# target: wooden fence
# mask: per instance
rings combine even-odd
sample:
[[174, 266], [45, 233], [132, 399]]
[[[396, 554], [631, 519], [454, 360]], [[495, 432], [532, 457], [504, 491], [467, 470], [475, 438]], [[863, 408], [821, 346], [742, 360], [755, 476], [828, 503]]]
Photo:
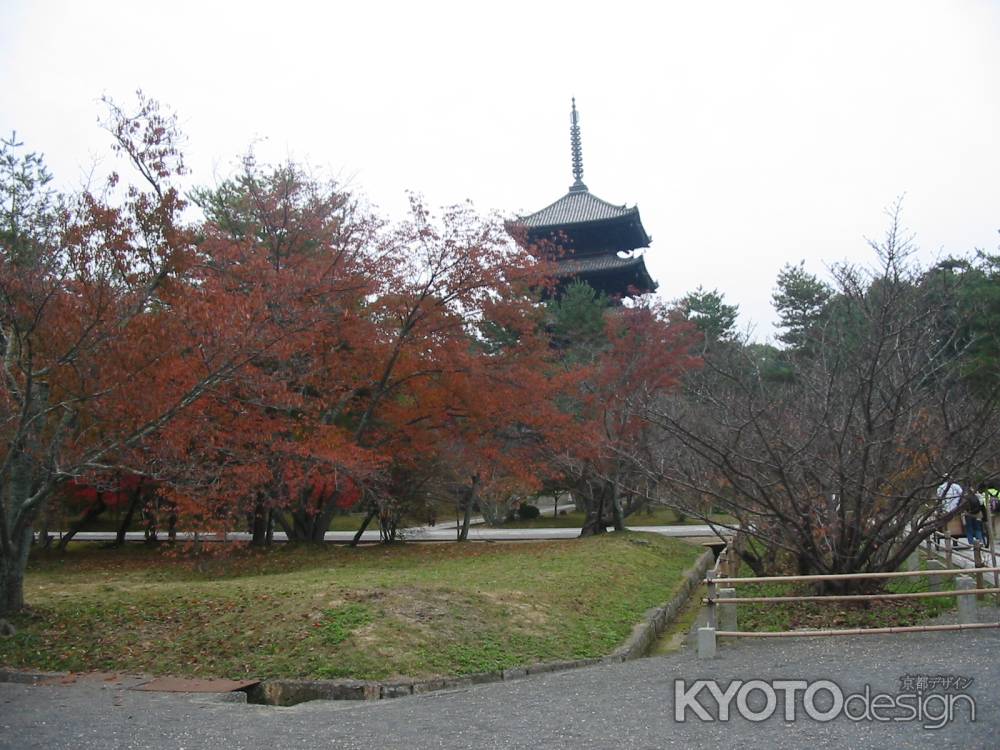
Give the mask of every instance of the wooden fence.
[[[976, 596], [995, 594], [1000, 602], [1000, 568], [995, 563], [996, 555], [991, 548], [994, 566], [984, 568], [982, 551], [978, 544], [973, 547], [968, 558], [974, 568], [956, 568], [949, 564], [959, 552], [950, 543], [946, 547], [946, 568], [870, 573], [755, 577], [737, 577], [738, 565], [736, 551], [728, 546], [721, 552], [714, 568], [706, 574], [707, 595], [702, 601], [707, 605], [708, 625], [698, 630], [698, 652], [700, 658], [710, 658], [716, 655], [718, 637], [764, 638], [828, 636], [967, 630], [1000, 627], [1000, 622], [977, 623]], [[959, 624], [886, 627], [801, 630], [766, 632], [741, 631], [737, 627], [737, 606], [741, 603], [819, 602], [823, 603], [956, 597], [959, 603]], [[813, 583], [835, 581], [906, 578], [921, 576], [931, 578], [950, 576], [957, 577], [955, 590], [918, 592], [835, 595], [802, 595], [737, 597], [735, 587], [740, 585], [770, 583]], [[993, 586], [984, 586], [983, 574], [993, 573]]]

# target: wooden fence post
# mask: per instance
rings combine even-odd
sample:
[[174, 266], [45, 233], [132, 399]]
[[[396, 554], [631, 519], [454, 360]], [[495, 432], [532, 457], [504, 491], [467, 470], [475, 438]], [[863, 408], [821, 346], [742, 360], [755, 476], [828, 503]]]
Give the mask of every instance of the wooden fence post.
[[[942, 577], [934, 575], [927, 576], [928, 584], [928, 589], [933, 592], [940, 591], [942, 587], [941, 585]], [[941, 570], [946, 567], [939, 559], [927, 560], [926, 567], [928, 571], [937, 570]]]
[[[738, 630], [737, 605], [733, 603], [719, 604], [719, 630], [734, 632]], [[719, 588], [718, 591], [720, 598], [736, 598], [736, 588]]]
[[[956, 597], [958, 600], [959, 624], [974, 624], [977, 620], [977, 607], [976, 596], [969, 595]], [[971, 576], [961, 575], [956, 578], [955, 586], [957, 590], [971, 590], [975, 584]]]
[[[984, 580], [983, 573], [978, 569], [983, 567], [982, 555], [982, 551], [980, 543], [978, 539], [975, 539], [973, 550], [975, 567], [978, 568], [975, 576], [976, 588], [980, 589], [984, 588], [983, 581]], [[982, 595], [977, 595], [977, 600]]]
[[718, 628], [716, 599], [717, 597], [717, 586], [714, 580], [718, 577], [716, 571], [710, 569], [706, 574], [707, 596], [707, 620], [708, 626], [714, 630]]
[[700, 627], [697, 632], [698, 659], [708, 659], [715, 658], [717, 654], [716, 629], [712, 627]]

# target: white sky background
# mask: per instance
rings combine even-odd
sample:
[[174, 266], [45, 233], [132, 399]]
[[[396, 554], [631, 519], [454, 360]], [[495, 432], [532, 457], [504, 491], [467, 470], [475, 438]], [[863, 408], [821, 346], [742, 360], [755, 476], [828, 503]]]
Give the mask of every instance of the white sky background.
[[43, 152], [62, 187], [75, 187], [97, 159], [109, 160], [108, 137], [97, 126], [102, 93], [126, 104], [137, 87], [176, 110], [188, 139], [187, 159], [195, 184], [209, 184], [227, 173], [252, 142], [265, 160], [293, 157], [347, 182], [392, 216], [402, 216], [412, 189], [434, 206], [470, 199], [481, 212], [530, 213], [560, 197], [572, 182], [568, 133], [570, 96], [576, 96], [581, 116], [585, 180], [592, 193], [613, 203], [637, 204], [653, 241], [646, 261], [664, 299], [672, 300], [700, 285], [718, 289], [742, 309], [741, 326], [755, 324], [758, 339], [772, 335], [770, 296], [781, 265], [805, 259], [808, 270], [823, 274], [829, 261], [872, 259], [863, 237], [878, 237], [887, 225], [883, 210], [904, 193], [904, 217], [926, 261], [943, 254], [997, 249], [1000, 220], [1000, 2], [693, 2], [365, 2], [63, 2], [0, 0], [0, 133], [15, 130], [31, 149]]

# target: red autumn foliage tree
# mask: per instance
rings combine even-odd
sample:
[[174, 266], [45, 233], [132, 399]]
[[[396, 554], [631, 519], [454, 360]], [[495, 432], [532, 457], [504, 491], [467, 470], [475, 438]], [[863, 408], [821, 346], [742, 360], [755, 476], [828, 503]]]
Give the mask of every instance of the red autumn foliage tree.
[[426, 464], [436, 467], [438, 493], [453, 499], [462, 520], [457, 539], [467, 539], [473, 505], [492, 502], [497, 496], [524, 495], [538, 491], [551, 468], [546, 458], [551, 450], [559, 451], [572, 441], [577, 427], [571, 416], [559, 408], [559, 396], [575, 382], [575, 374], [561, 373], [554, 364], [555, 354], [544, 331], [542, 312], [526, 294], [519, 298], [509, 297], [491, 303], [471, 333], [456, 339], [440, 376], [422, 383], [411, 401], [419, 413], [419, 432], [411, 437], [413, 470]]
[[[465, 511], [464, 535], [477, 495], [533, 492], [558, 468], [551, 457], [571, 455], [613, 484], [607, 465], [618, 441], [633, 440], [632, 399], [669, 387], [685, 362], [679, 354], [684, 332], [648, 310], [620, 310], [607, 324], [607, 349], [592, 368], [559, 366], [537, 298], [547, 268], [509, 239], [500, 221], [479, 218], [467, 207], [451, 208], [436, 218], [414, 199], [410, 221], [387, 227], [365, 213], [336, 185], [317, 182], [293, 164], [264, 169], [249, 157], [239, 175], [213, 190], [194, 193], [208, 220], [194, 227], [181, 220], [186, 207], [176, 183], [184, 171], [174, 121], [141, 95], [135, 115], [109, 103], [112, 143], [139, 175], [138, 184], [123, 186], [114, 174], [105, 191], [64, 198], [51, 193], [41, 160], [4, 141], [0, 177], [5, 209], [0, 226], [0, 328], [4, 386], [0, 396], [6, 450], [0, 471], [0, 613], [23, 607], [23, 574], [35, 521], [61, 487], [105, 486], [108, 476], [144, 477], [132, 490], [154, 482], [188, 529], [231, 530], [250, 522], [256, 541], [265, 541], [275, 521], [295, 540], [321, 541], [335, 510], [361, 504], [390, 540], [402, 515], [441, 494], [457, 499]], [[576, 394], [578, 411], [564, 409], [567, 394]]]
[[693, 324], [681, 320], [658, 304], [642, 300], [632, 307], [607, 306], [607, 301], [582, 284], [571, 287], [555, 306], [555, 329], [569, 367], [579, 369], [582, 380], [572, 408], [578, 422], [578, 433], [569, 450], [552, 457], [562, 471], [562, 482], [585, 504], [587, 515], [581, 535], [601, 534], [610, 525], [622, 531], [625, 517], [639, 508], [652, 495], [640, 457], [650, 455], [655, 434], [644, 419], [645, 409], [679, 387], [683, 373], [701, 365], [694, 352], [700, 336]]
[[[542, 267], [534, 258], [512, 243], [499, 221], [481, 220], [467, 207], [454, 207], [436, 219], [417, 201], [413, 202], [411, 219], [391, 232], [387, 246], [396, 265], [391, 288], [372, 305], [372, 317], [376, 331], [367, 360], [377, 364], [353, 408], [358, 444], [379, 451], [387, 460], [386, 483], [371, 494], [367, 523], [377, 515], [383, 524], [397, 522], [404, 487], [410, 488], [408, 502], [420, 504], [430, 491], [461, 496], [470, 508], [483, 467], [513, 466], [519, 445], [554, 433], [563, 420], [553, 406], [552, 392], [559, 385], [547, 363], [550, 354], [534, 292], [542, 282]], [[532, 462], [522, 461], [520, 466], [526, 470]]]
[[[504, 460], [518, 454], [512, 447], [554, 432], [564, 420], [554, 408], [552, 394], [559, 381], [546, 365], [550, 352], [534, 296], [543, 269], [532, 257], [513, 245], [498, 222], [480, 219], [467, 207], [451, 208], [437, 219], [414, 199], [410, 220], [388, 228], [362, 216], [333, 186], [320, 187], [292, 165], [265, 171], [248, 159], [239, 178], [196, 196], [211, 219], [198, 250], [209, 259], [236, 245], [271, 258], [271, 268], [257, 268], [258, 278], [303, 289], [301, 280], [316, 279], [314, 293], [290, 300], [279, 316], [286, 327], [303, 333], [284, 336], [276, 355], [253, 362], [170, 428], [179, 438], [169, 456], [170, 465], [188, 467], [181, 504], [193, 515], [220, 528], [238, 525], [247, 514], [253, 518], [254, 541], [265, 542], [273, 518], [293, 540], [322, 541], [333, 512], [362, 496], [369, 512], [361, 530], [377, 516], [384, 539], [393, 540], [402, 513], [432, 503], [431, 496], [457, 492], [446, 476], [462, 476], [460, 496], [477, 471], [467, 472], [470, 456], [494, 455], [492, 471], [505, 464], [526, 473], [532, 462]], [[186, 439], [198, 434], [198, 446]]]
[[3, 366], [0, 427], [6, 448], [0, 467], [0, 614], [23, 607], [23, 574], [36, 519], [59, 487], [78, 477], [129, 469], [146, 474], [157, 474], [164, 428], [240, 372], [249, 363], [277, 351], [287, 335], [279, 320], [283, 300], [301, 298], [310, 289], [272, 288], [259, 273], [267, 259], [249, 258], [234, 244], [208, 262], [198, 249], [195, 235], [180, 219], [186, 205], [174, 181], [183, 171], [174, 120], [140, 96], [138, 112], [130, 115], [112, 104], [107, 125], [116, 149], [140, 175], [140, 183], [122, 188], [114, 174], [104, 195], [88, 192], [62, 199], [47, 188], [49, 177], [39, 156], [21, 153], [14, 140], [4, 141], [0, 158], [0, 185], [5, 209], [0, 222], [0, 349]]
[[[364, 382], [367, 363], [357, 355], [372, 337], [366, 299], [378, 294], [384, 283], [373, 221], [362, 215], [351, 199], [334, 184], [318, 182], [292, 163], [273, 168], [259, 166], [252, 156], [244, 160], [242, 172], [213, 189], [195, 191], [195, 199], [208, 216], [199, 249], [207, 259], [226, 258], [239, 247], [238, 267], [245, 266], [270, 289], [275, 332], [282, 344], [253, 361], [201, 406], [171, 428], [178, 435], [171, 454], [172, 463], [185, 467], [186, 475], [175, 479], [191, 521], [224, 529], [242, 526], [249, 517], [254, 543], [266, 543], [275, 521], [295, 540], [321, 540], [334, 510], [357, 503], [361, 483], [379, 466], [378, 457], [357, 446], [343, 412], [359, 382]], [[196, 446], [186, 439], [193, 433], [202, 437]]]

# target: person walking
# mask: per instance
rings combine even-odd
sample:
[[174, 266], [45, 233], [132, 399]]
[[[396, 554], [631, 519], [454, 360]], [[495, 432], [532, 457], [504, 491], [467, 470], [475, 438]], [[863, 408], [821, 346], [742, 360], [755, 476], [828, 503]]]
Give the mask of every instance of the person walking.
[[[943, 516], [953, 513], [958, 507], [962, 499], [963, 489], [959, 483], [951, 479], [949, 475], [945, 474], [942, 482], [937, 489], [936, 493], [940, 503], [939, 513]], [[954, 515], [942, 530], [942, 537], [953, 537], [962, 533], [962, 528], [954, 528], [961, 524], [961, 519]]]
[[941, 503], [941, 512], [945, 514], [949, 513], [955, 510], [961, 501], [963, 493], [963, 489], [959, 483], [950, 479], [949, 475], [945, 475], [944, 480], [939, 486], [937, 490], [937, 495]]
[[970, 489], [965, 494], [966, 505], [963, 516], [966, 534], [966, 540], [971, 548], [977, 540], [981, 545], [985, 545], [984, 530], [985, 506], [978, 494]]
[[986, 538], [988, 544], [992, 544], [995, 538], [995, 528], [997, 516], [1000, 511], [1000, 490], [994, 485], [987, 483], [981, 483], [978, 488], [980, 499], [983, 505], [983, 513], [984, 531]]

